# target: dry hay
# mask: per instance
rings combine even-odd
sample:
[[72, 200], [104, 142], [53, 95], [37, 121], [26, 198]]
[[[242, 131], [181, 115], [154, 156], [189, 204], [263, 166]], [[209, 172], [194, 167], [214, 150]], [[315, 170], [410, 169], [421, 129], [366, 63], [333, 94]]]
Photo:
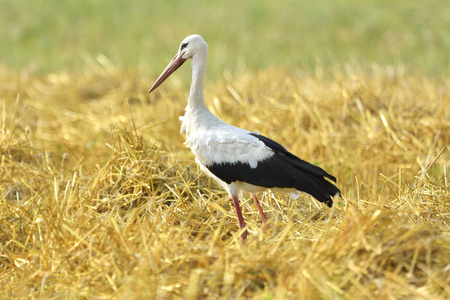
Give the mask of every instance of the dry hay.
[[2, 114], [0, 142], [0, 282], [2, 298], [120, 298], [194, 299], [203, 298], [307, 299], [314, 298], [411, 298], [450, 298], [450, 205], [449, 178], [446, 169], [450, 160], [450, 83], [404, 72], [400, 69], [373, 67], [370, 71], [359, 72], [350, 68], [326, 72], [318, 66], [315, 74], [291, 74], [277, 69], [253, 74], [243, 74], [237, 79], [226, 73], [216, 86], [208, 85], [206, 92], [207, 103], [213, 112], [232, 124], [254, 130], [276, 139], [301, 157], [318, 164], [337, 177], [343, 195], [331, 210], [304, 195], [297, 201], [269, 192], [262, 195], [262, 204], [271, 225], [262, 231], [258, 214], [249, 197], [243, 200], [243, 208], [250, 232], [250, 238], [242, 244], [233, 206], [226, 194], [198, 170], [179, 133], [178, 116], [183, 113], [187, 91], [177, 77], [151, 96], [146, 93], [151, 82], [137, 80], [135, 74], [120, 71], [100, 57], [100, 66], [94, 66], [83, 75], [51, 74], [44, 78], [0, 68]]

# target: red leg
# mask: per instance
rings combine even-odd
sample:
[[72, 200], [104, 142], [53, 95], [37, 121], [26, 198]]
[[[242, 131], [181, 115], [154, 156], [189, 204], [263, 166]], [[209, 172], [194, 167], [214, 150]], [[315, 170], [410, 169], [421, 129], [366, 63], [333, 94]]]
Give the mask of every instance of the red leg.
[[261, 217], [263, 224], [267, 222], [266, 216], [265, 215], [261, 207], [257, 197], [253, 192], [252, 195], [252, 196], [255, 203], [257, 207], [259, 213]]
[[[232, 195], [233, 200], [237, 215], [239, 223], [239, 225], [241, 230], [246, 226], [241, 210], [238, 199], [236, 196]], [[247, 230], [245, 230], [242, 234], [241, 236], [242, 240], [246, 239], [247, 235]]]

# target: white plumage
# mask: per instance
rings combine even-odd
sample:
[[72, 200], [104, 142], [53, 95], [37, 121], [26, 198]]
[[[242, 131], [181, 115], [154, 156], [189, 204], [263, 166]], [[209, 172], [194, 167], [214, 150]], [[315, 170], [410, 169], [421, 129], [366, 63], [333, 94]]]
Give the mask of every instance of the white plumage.
[[[196, 161], [204, 172], [218, 181], [233, 199], [241, 229], [246, 226], [239, 205], [238, 198], [244, 191], [252, 193], [253, 198], [264, 223], [266, 218], [254, 193], [269, 188], [291, 193], [291, 197], [297, 198], [300, 191], [305, 191], [331, 207], [332, 201], [331, 197], [341, 192], [335, 186], [323, 177], [327, 177], [335, 181], [335, 178], [320, 168], [312, 165], [300, 159], [275, 142], [255, 132], [251, 132], [228, 124], [219, 119], [208, 110], [203, 99], [203, 85], [206, 66], [208, 47], [206, 43], [200, 35], [190, 35], [182, 41], [178, 52], [151, 88], [150, 93], [155, 89], [188, 59], [192, 59], [192, 81], [188, 103], [184, 117], [179, 117], [182, 122], [181, 133], [186, 135], [186, 143], [196, 157]], [[247, 232], [242, 232], [242, 238], [246, 238]]]

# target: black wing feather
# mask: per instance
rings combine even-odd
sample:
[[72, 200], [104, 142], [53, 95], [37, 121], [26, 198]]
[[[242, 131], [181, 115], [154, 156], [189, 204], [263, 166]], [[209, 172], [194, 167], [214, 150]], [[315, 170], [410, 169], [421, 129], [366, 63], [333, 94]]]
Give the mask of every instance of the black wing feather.
[[264, 144], [275, 152], [274, 156], [259, 162], [257, 168], [251, 168], [248, 163], [230, 163], [212, 164], [206, 166], [214, 175], [229, 184], [235, 181], [240, 181], [268, 188], [293, 188], [307, 193], [311, 195], [319, 201], [324, 203], [331, 207], [332, 205], [332, 196], [340, 194], [340, 190], [333, 184], [323, 177], [326, 177], [336, 182], [336, 178], [319, 167], [302, 160], [288, 151], [282, 146], [276, 142], [264, 136], [253, 133], [250, 134], [261, 140]]

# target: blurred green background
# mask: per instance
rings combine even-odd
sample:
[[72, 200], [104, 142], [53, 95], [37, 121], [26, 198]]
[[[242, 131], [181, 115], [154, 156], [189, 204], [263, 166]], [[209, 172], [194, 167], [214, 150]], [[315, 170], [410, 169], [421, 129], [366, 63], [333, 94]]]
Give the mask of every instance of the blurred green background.
[[38, 1], [14, 0], [0, 0], [0, 64], [15, 70], [26, 69], [39, 74], [64, 71], [79, 73], [99, 54], [104, 54], [115, 65], [121, 68], [135, 70], [144, 76], [157, 76], [175, 53], [179, 44], [184, 37], [193, 33], [200, 33], [210, 45], [208, 72], [210, 76], [216, 76], [225, 70], [235, 72], [246, 70], [263, 69], [273, 66], [311, 71], [318, 62], [325, 67], [341, 66], [348, 63], [365, 67], [372, 64], [402, 66], [413, 72], [422, 72], [430, 76], [447, 76], [450, 72], [450, 5], [448, 1], [430, 0], [389, 1], [385, 0], [371, 1], [315, 1], [311, 0], [299, 1], [280, 0], [274, 1], [257, 0], [249, 1], [236, 0], [220, 1], [184, 0], [139, 0], [129, 1], [107, 0], [46, 0]]

